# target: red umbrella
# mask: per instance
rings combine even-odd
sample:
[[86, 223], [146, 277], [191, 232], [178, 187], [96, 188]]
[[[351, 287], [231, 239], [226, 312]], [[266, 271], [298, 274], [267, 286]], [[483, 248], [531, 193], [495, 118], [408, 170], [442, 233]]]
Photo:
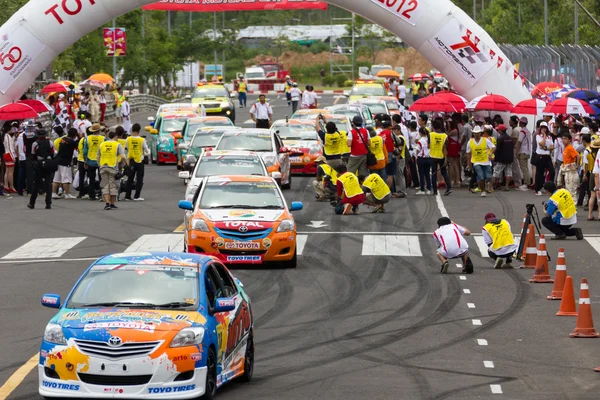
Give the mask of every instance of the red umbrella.
[[430, 76], [424, 73], [418, 73], [413, 75], [412, 74], [409, 78], [409, 81], [418, 82], [416, 81], [421, 81], [430, 80], [431, 78]]
[[555, 91], [563, 88], [562, 84], [555, 82], [543, 82], [536, 84], [534, 88], [531, 93], [532, 96], [537, 97], [547, 96], [549, 94]]
[[22, 100], [17, 103], [21, 104], [25, 104], [31, 107], [34, 111], [38, 113], [49, 112], [53, 110], [53, 109], [50, 105], [45, 102], [39, 100], [33, 99], [25, 99], [27, 100]]
[[538, 115], [542, 115], [543, 111], [547, 104], [543, 101], [539, 99], [530, 99], [519, 102], [510, 112], [515, 114]]
[[60, 83], [53, 83], [44, 87], [41, 92], [42, 94], [49, 93], [67, 93], [69, 90], [66, 86]]
[[499, 95], [487, 94], [477, 97], [467, 104], [466, 109], [477, 111], [490, 111], [507, 112], [511, 110], [514, 106], [508, 99], [503, 96]]
[[439, 112], [452, 113], [458, 111], [451, 103], [443, 99], [438, 98], [438, 96], [427, 96], [416, 101], [409, 107], [409, 111], [414, 112]]
[[563, 114], [572, 114], [585, 115], [596, 114], [593, 108], [586, 102], [582, 100], [571, 98], [565, 97], [548, 104], [547, 106], [543, 111], [544, 113]]
[[10, 103], [0, 107], [0, 120], [3, 121], [19, 120], [39, 117], [38, 113], [31, 107], [29, 105], [20, 103]]
[[456, 109], [457, 112], [463, 112], [468, 102], [465, 98], [455, 93], [449, 92], [438, 92], [432, 96], [435, 98], [449, 103]]

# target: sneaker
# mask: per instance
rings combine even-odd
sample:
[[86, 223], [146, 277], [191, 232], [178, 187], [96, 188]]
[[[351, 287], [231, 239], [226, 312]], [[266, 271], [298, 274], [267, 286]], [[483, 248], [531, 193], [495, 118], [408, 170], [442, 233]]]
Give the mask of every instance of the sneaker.
[[474, 188], [476, 189], [473, 189], [473, 193], [481, 193], [482, 191], [482, 190], [478, 188]]
[[56, 193], [53, 193], [52, 195], [52, 199], [58, 199], [62, 198]]
[[124, 200], [125, 201], [132, 201], [132, 199], [130, 198], [125, 197]]
[[380, 212], [383, 208], [383, 205], [378, 205], [373, 209], [372, 213], [376, 213]]
[[535, 194], [537, 196], [542, 196], [542, 192], [540, 191], [536, 191]]
[[451, 194], [452, 193], [452, 189], [448, 189], [444, 192], [444, 196], [447, 196]]
[[528, 185], [522, 185], [518, 187], [517, 186], [516, 190], [523, 191], [527, 191], [529, 190], [527, 186]]
[[27, 206], [29, 209], [34, 209], [34, 205], [30, 203], [28, 203]]
[[447, 272], [449, 267], [449, 263], [450, 262], [446, 261], [441, 265], [441, 268], [440, 273], [443, 274], [447, 274]]
[[76, 197], [70, 194], [67, 194], [63, 197], [66, 199], [75, 199]]
[[118, 207], [116, 205], [112, 204], [110, 206], [111, 209], [118, 209]]
[[505, 264], [504, 264], [502, 268], [505, 269], [513, 269], [512, 260], [507, 260]]
[[359, 209], [357, 205], [356, 207], [352, 207], [352, 213], [355, 215], [360, 215]]
[[82, 195], [81, 199], [85, 200], [89, 199], [89, 195], [87, 194], [83, 196]]
[[576, 228], [576, 236], [577, 240], [583, 240], [584, 236], [583, 238], [583, 233], [581, 228]]
[[469, 256], [466, 261], [466, 265], [463, 268], [463, 273], [470, 274], [472, 274], [474, 271], [474, 266]]
[[481, 197], [487, 197], [487, 193], [486, 192], [482, 192], [481, 195]]
[[352, 211], [352, 205], [350, 204], [345, 204], [344, 207], [343, 215], [350, 215]]
[[51, 205], [47, 204], [49, 205], [46, 205], [45, 209], [51, 209]]
[[142, 197], [138, 198], [134, 198], [133, 201], [144, 201], [144, 198], [140, 198]]
[[110, 205], [106, 205], [104, 208], [104, 210], [111, 210], [111, 209]]
[[416, 192], [415, 195], [425, 195], [426, 193], [427, 192], [423, 191], [420, 190]]
[[494, 265], [494, 269], [501, 269], [503, 261], [503, 259], [499, 257], [496, 260]]
[[431, 195], [431, 191], [427, 189], [425, 191], [425, 195]]

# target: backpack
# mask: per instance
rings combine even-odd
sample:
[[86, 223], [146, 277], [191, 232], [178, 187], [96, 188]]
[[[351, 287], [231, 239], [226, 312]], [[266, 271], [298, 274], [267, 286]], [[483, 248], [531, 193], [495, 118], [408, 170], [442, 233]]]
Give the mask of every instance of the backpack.
[[58, 169], [58, 161], [52, 158], [52, 149], [50, 143], [47, 139], [37, 141], [38, 146], [36, 150], [36, 156], [38, 160], [36, 164], [36, 168], [44, 172], [56, 172]]

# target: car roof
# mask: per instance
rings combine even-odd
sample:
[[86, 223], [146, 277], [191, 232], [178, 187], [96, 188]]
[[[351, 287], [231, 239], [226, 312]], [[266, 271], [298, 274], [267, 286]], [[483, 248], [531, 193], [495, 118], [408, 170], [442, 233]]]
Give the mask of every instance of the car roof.
[[269, 129], [249, 128], [239, 128], [237, 129], [232, 129], [227, 131], [222, 135], [225, 136], [250, 135], [263, 135], [268, 134], [272, 136], [275, 132], [271, 132]]
[[322, 113], [323, 111], [327, 111], [324, 109], [304, 109], [300, 110], [296, 110], [295, 114], [300, 115], [309, 115]]
[[189, 122], [192, 123], [199, 123], [209, 121], [214, 121], [231, 120], [227, 117], [221, 116], [207, 116], [203, 117], [199, 116], [194, 116], [196, 117], [191, 118]]
[[218, 175], [214, 176], [210, 176], [205, 178], [207, 183], [232, 182], [246, 182], [250, 183], [257, 182], [274, 183], [273, 179], [269, 176], [247, 175]]
[[342, 120], [344, 119], [349, 120], [349, 119], [348, 115], [344, 114], [338, 114], [332, 113], [334, 114], [329, 113], [327, 114], [323, 114], [323, 116], [327, 119], [338, 119]]
[[252, 151], [230, 150], [210, 150], [202, 153], [202, 157], [209, 157], [230, 156], [239, 157], [256, 158], [260, 158], [258, 154]]
[[192, 118], [198, 114], [194, 113], [190, 113], [189, 111], [181, 112], [170, 112], [162, 114], [162, 118], [165, 119], [171, 119], [188, 118], [188, 119]]
[[182, 108], [188, 108], [197, 109], [199, 105], [192, 103], [166, 103], [159, 106], [159, 109], [163, 109]]
[[140, 252], [138, 253], [115, 253], [107, 255], [97, 260], [92, 266], [101, 265], [119, 265], [123, 264], [134, 265], [159, 265], [172, 266], [195, 267], [200, 267], [213, 260], [213, 257], [198, 254], [171, 252]]
[[278, 120], [276, 120], [272, 125], [272, 127], [285, 126], [292, 126], [303, 125], [310, 126], [314, 127], [314, 121], [302, 119], [290, 119], [288, 120], [282, 119]]

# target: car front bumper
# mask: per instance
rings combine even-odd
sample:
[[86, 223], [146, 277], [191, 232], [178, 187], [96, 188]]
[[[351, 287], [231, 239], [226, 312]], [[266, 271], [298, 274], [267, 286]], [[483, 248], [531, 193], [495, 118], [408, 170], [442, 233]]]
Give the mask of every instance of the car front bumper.
[[177, 163], [177, 155], [173, 153], [169, 152], [158, 151], [158, 162], [163, 163]]

